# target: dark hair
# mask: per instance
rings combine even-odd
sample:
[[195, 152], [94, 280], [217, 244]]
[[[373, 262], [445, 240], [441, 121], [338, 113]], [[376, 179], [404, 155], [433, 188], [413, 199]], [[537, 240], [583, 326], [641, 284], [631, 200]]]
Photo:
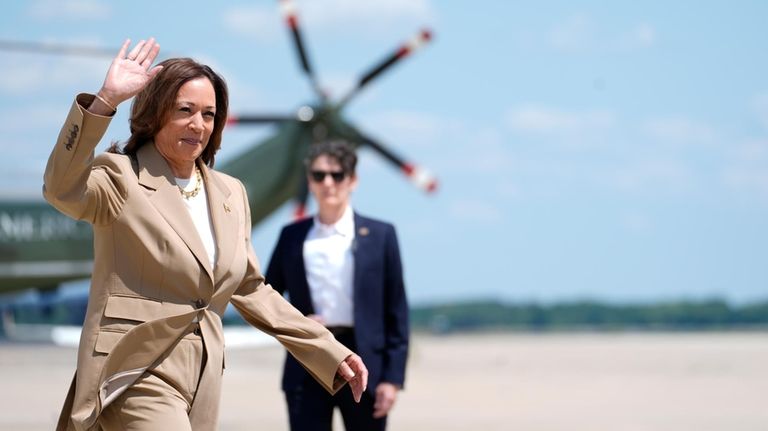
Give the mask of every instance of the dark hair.
[[118, 148], [118, 144], [112, 144], [108, 151], [134, 156], [141, 147], [153, 139], [169, 119], [179, 91], [182, 86], [189, 81], [199, 78], [207, 78], [212, 84], [215, 91], [216, 101], [216, 106], [213, 129], [206, 147], [201, 155], [203, 162], [213, 168], [215, 154], [220, 148], [223, 129], [225, 127], [228, 111], [228, 90], [224, 79], [212, 70], [209, 66], [201, 64], [190, 58], [172, 58], [159, 63], [163, 68], [135, 97], [132, 104], [129, 122], [131, 135], [122, 150]]
[[307, 170], [315, 160], [323, 154], [335, 160], [341, 165], [342, 169], [346, 174], [355, 175], [355, 171], [357, 162], [357, 156], [354, 147], [346, 141], [342, 140], [326, 140], [317, 142], [311, 144], [304, 162]]

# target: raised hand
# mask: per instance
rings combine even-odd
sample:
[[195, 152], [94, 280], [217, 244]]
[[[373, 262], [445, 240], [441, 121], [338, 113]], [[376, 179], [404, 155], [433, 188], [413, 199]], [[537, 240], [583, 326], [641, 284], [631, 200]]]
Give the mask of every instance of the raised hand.
[[360, 357], [355, 354], [351, 354], [340, 364], [337, 373], [348, 382], [353, 394], [354, 400], [359, 403], [363, 393], [367, 387], [368, 371]]
[[97, 94], [101, 98], [113, 108], [134, 96], [161, 70], [162, 66], [150, 67], [159, 53], [160, 46], [153, 37], [146, 40], [141, 40], [129, 53], [130, 39], [125, 40], [119, 52], [112, 62], [106, 76], [102, 87]]

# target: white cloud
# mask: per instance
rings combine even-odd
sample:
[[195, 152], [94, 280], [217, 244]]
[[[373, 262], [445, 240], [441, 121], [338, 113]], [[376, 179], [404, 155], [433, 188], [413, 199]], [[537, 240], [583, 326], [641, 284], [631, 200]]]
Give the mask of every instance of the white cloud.
[[722, 178], [725, 185], [737, 191], [744, 192], [755, 192], [764, 197], [768, 197], [768, 171], [763, 168], [758, 168], [741, 166], [739, 167], [729, 167], [723, 171]]
[[692, 143], [697, 144], [714, 142], [715, 134], [713, 128], [706, 124], [702, 123], [683, 117], [668, 117], [652, 119], [644, 125], [644, 130], [653, 138], [662, 141], [678, 144], [688, 144]]
[[269, 41], [274, 39], [277, 34], [284, 31], [282, 27], [282, 20], [277, 9], [274, 5], [266, 6], [261, 5], [257, 6], [246, 6], [232, 7], [224, 11], [223, 16], [223, 20], [225, 27], [230, 29], [233, 33], [245, 36], [259, 40]]
[[768, 128], [768, 94], [761, 94], [754, 98], [753, 104], [753, 109], [757, 116], [760, 122], [764, 127]]
[[[402, 24], [403, 21], [430, 24], [435, 21], [435, 14], [429, 0], [370, 0], [366, 1], [354, 0], [307, 0], [305, 1], [296, 1], [296, 8], [301, 28], [304, 32], [309, 28], [313, 31], [332, 31], [342, 27], [349, 33], [369, 36], [373, 33], [381, 33], [395, 25]], [[234, 7], [224, 12], [224, 22], [233, 32], [250, 37], [273, 39], [278, 32], [285, 31], [282, 17], [277, 4], [268, 6]]]
[[387, 131], [388, 139], [406, 140], [410, 143], [421, 146], [432, 146], [440, 143], [441, 137], [454, 131], [459, 127], [455, 122], [446, 120], [435, 114], [413, 111], [389, 111], [365, 118], [365, 127], [374, 130]]
[[0, 83], [0, 93], [15, 95], [26, 94], [33, 94], [52, 89], [72, 88], [76, 91], [95, 91], [101, 83], [108, 68], [110, 60], [105, 59], [63, 57], [25, 57], [21, 59], [17, 54], [0, 60], [0, 68], [5, 73]]
[[649, 231], [653, 228], [653, 223], [649, 216], [643, 213], [634, 211], [624, 213], [620, 217], [620, 223], [628, 230], [635, 233], [645, 233]]
[[655, 28], [650, 25], [646, 23], [641, 23], [636, 26], [630, 33], [630, 40], [639, 46], [644, 47], [649, 47], [654, 45], [657, 37]]
[[[350, 92], [353, 88], [357, 87], [358, 77], [351, 75], [348, 71], [328, 70], [324, 70], [322, 74], [322, 78], [320, 83], [321, 91], [325, 92], [328, 97], [333, 100], [339, 100]], [[366, 87], [365, 90], [358, 93], [351, 99], [356, 106], [363, 106], [378, 99], [380, 92], [379, 87], [374, 85]]]
[[[56, 128], [60, 127], [67, 113], [62, 111], [61, 107], [57, 107], [52, 105], [35, 105], [19, 109], [9, 110], [5, 112], [0, 117], [0, 130], [7, 134], [51, 127]], [[36, 148], [32, 146], [20, 147], [20, 150], [30, 151]]]
[[28, 9], [28, 13], [31, 17], [42, 20], [65, 19], [90, 20], [103, 20], [110, 19], [113, 14], [111, 6], [105, 2], [94, 0], [38, 0], [30, 5]]
[[632, 27], [616, 33], [609, 33], [602, 31], [599, 25], [594, 21], [592, 17], [584, 13], [577, 13], [570, 16], [552, 28], [549, 35], [549, 43], [557, 50], [572, 54], [597, 51], [626, 51], [638, 48], [648, 48], [656, 44], [657, 34], [655, 29], [650, 23], [639, 23]]
[[738, 163], [763, 163], [768, 162], [768, 140], [764, 139], [754, 139], [729, 147], [729, 156]]
[[502, 212], [497, 206], [492, 203], [474, 199], [461, 199], [453, 202], [450, 207], [450, 214], [454, 217], [462, 221], [466, 221], [476, 223], [490, 223], [495, 224], [503, 221], [503, 216]]
[[638, 162], [634, 164], [627, 164], [620, 166], [608, 177], [613, 179], [614, 185], [620, 189], [625, 191], [657, 193], [682, 193], [691, 189], [695, 182], [695, 176], [690, 167], [680, 161], [658, 159]]
[[726, 164], [721, 171], [721, 179], [723, 184], [730, 189], [750, 195], [756, 193], [762, 197], [768, 196], [768, 139], [753, 139], [728, 147]]
[[499, 196], [503, 199], [507, 200], [516, 199], [520, 198], [523, 194], [521, 188], [510, 180], [503, 180], [503, 179], [498, 182], [496, 186], [496, 190]]
[[44, 83], [45, 69], [44, 65], [40, 61], [18, 62], [12, 62], [0, 60], [0, 67], [3, 71], [3, 78], [0, 82], [0, 92], [7, 94], [23, 94], [40, 86]]
[[386, 27], [403, 19], [431, 22], [435, 17], [429, 0], [379, 0], [371, 1], [349, 0], [309, 0], [297, 2], [297, 6], [303, 18], [305, 15], [309, 25], [314, 25], [320, 28], [330, 28], [339, 25], [347, 25], [351, 22], [363, 26]]
[[550, 42], [556, 49], [571, 53], [578, 52], [594, 48], [597, 42], [595, 32], [595, 27], [591, 19], [583, 13], [579, 13], [568, 17], [565, 21], [558, 24], [551, 30], [550, 37]]
[[463, 149], [455, 155], [459, 156], [455, 160], [456, 168], [463, 168], [470, 172], [481, 175], [492, 175], [499, 179], [514, 169], [515, 161], [512, 150], [498, 130], [494, 128], [481, 128], [467, 133]]
[[613, 126], [615, 122], [614, 116], [611, 112], [598, 110], [578, 112], [568, 112], [552, 108], [533, 106], [525, 106], [509, 109], [505, 115], [506, 123], [515, 131], [528, 133], [553, 134], [604, 130]]
[[435, 166], [436, 170], [446, 172], [459, 172], [471, 175], [476, 179], [481, 179], [486, 182], [491, 176], [494, 183], [501, 181], [513, 171], [519, 168], [514, 153], [513, 148], [497, 129], [492, 127], [480, 127], [473, 129], [468, 129], [464, 126], [455, 126], [443, 130], [438, 141], [427, 157], [429, 164]]

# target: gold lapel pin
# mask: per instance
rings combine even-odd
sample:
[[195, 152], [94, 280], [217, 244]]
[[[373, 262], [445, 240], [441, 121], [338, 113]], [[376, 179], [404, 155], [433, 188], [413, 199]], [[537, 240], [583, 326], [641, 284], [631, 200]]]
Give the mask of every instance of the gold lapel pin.
[[369, 229], [366, 227], [360, 227], [358, 230], [358, 234], [361, 236], [367, 236], [369, 233]]
[[225, 212], [229, 213], [230, 212], [230, 208], [228, 204], [224, 202], [223, 207], [225, 211]]

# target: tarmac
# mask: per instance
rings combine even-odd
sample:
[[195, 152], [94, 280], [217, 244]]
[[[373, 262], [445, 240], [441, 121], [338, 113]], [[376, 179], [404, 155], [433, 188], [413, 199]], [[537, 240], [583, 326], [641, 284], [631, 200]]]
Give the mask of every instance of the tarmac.
[[[761, 431], [768, 430], [768, 332], [739, 332], [735, 333], [612, 333], [530, 334], [502, 333], [440, 336], [416, 334], [413, 339], [405, 390], [401, 394], [389, 418], [390, 430], [520, 430], [555, 431], [563, 430], [658, 431], [696, 430]], [[13, 343], [0, 343], [0, 430], [27, 431], [52, 430], [75, 368], [76, 349], [45, 344]], [[287, 430], [286, 412], [279, 384], [284, 351], [279, 345], [273, 343], [227, 350], [220, 424], [221, 431]], [[337, 417], [335, 430], [343, 430]]]

